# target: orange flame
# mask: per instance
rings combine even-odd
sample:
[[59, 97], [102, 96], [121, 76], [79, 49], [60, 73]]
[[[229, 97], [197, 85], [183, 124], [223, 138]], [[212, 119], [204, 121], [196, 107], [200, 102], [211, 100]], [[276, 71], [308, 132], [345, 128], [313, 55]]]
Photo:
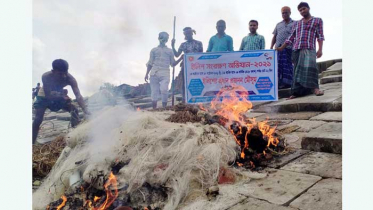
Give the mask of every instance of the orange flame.
[[[115, 200], [117, 198], [118, 194], [117, 184], [117, 180], [114, 174], [111, 172], [106, 183], [105, 183], [104, 187], [106, 191], [106, 198], [105, 202], [98, 207], [96, 208], [93, 209], [95, 210], [104, 210], [108, 209]], [[114, 195], [111, 190], [112, 189], [109, 189], [110, 186], [114, 188]]]
[[101, 197], [95, 196], [94, 198], [94, 202], [98, 202], [96, 201], [100, 200]]
[[64, 195], [60, 198], [63, 200], [61, 204], [58, 206], [57, 205], [57, 210], [61, 210], [65, 205], [67, 201], [66, 195], [65, 197]]
[[233, 84], [232, 83], [232, 87], [222, 88], [216, 96], [216, 97], [211, 103], [212, 109], [217, 110], [216, 115], [217, 114], [229, 120], [230, 124], [234, 121], [240, 122], [242, 124], [246, 124], [243, 118], [243, 114], [252, 108], [252, 103], [248, 99], [248, 92], [244, 87]]
[[198, 103], [199, 108], [204, 111], [208, 111], [203, 107], [203, 104], [202, 103]]
[[86, 206], [88, 204], [89, 209], [93, 208], [92, 207], [92, 201], [88, 200], [87, 200], [84, 206]]
[[[231, 86], [222, 88], [211, 103], [211, 108], [215, 110], [216, 114], [221, 116], [228, 120], [226, 126], [233, 135], [236, 142], [241, 148], [241, 152], [240, 156], [243, 160], [245, 157], [244, 149], [249, 149], [249, 145], [248, 141], [247, 136], [250, 132], [252, 128], [257, 127], [262, 133], [268, 141], [267, 148], [271, 145], [277, 146], [279, 140], [275, 137], [273, 135], [275, 131], [276, 127], [272, 128], [267, 124], [268, 120], [261, 122], [256, 122], [255, 118], [249, 120], [244, 118], [245, 113], [252, 108], [252, 103], [248, 99], [248, 91], [244, 87], [235, 84], [231, 84]], [[245, 137], [245, 141], [244, 145], [241, 145], [241, 142], [237, 139], [237, 135], [243, 135], [242, 126], [247, 126], [247, 131]], [[239, 131], [235, 134], [232, 128], [229, 127], [236, 121], [239, 125], [238, 127]], [[251, 161], [250, 165], [255, 166]], [[200, 108], [204, 108], [199, 104]], [[242, 166], [242, 163], [237, 165]]]
[[148, 208], [146, 207], [144, 207], [144, 210], [148, 210]]

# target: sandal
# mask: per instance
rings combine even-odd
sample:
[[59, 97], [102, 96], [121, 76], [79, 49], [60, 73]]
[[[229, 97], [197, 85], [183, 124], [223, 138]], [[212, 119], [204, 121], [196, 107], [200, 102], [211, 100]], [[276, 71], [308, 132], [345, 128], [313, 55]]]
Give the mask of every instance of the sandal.
[[290, 97], [285, 100], [289, 100], [297, 98], [296, 96], [292, 95]]
[[319, 90], [315, 90], [314, 93], [316, 96], [320, 96], [324, 95], [324, 92], [323, 91], [318, 89]]

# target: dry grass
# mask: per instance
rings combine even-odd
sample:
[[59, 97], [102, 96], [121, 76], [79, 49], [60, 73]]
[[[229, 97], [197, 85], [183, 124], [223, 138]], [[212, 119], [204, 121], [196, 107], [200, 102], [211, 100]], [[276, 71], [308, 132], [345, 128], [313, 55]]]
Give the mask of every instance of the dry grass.
[[33, 154], [32, 158], [33, 162], [33, 177], [37, 177], [44, 178], [50, 171], [59, 157], [66, 144], [65, 140], [63, 136], [58, 136], [52, 141], [48, 143], [41, 145], [33, 145]]

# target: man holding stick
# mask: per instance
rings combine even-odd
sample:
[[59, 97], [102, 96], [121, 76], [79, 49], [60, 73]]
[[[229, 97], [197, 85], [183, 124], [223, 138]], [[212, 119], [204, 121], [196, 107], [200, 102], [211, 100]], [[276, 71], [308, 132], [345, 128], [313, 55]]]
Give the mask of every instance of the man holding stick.
[[[190, 27], [185, 27], [183, 30], [185, 37], [186, 42], [183, 42], [180, 46], [178, 50], [179, 51], [176, 51], [175, 46], [175, 39], [172, 40], [172, 47], [175, 57], [177, 58], [181, 55], [181, 58], [176, 62], [176, 66], [182, 59], [183, 61], [183, 55], [180, 54], [184, 53], [184, 54], [188, 53], [203, 52], [203, 46], [202, 42], [193, 39], [193, 33], [196, 34], [196, 31], [194, 30]], [[182, 102], [185, 103], [185, 90], [184, 85], [185, 87], [184, 80], [184, 66], [182, 61], [180, 65], [181, 66], [181, 70], [178, 76], [180, 79], [181, 77], [182, 85]]]
[[[314, 93], [317, 97], [325, 94], [319, 89], [318, 78], [319, 73], [316, 62], [316, 58], [320, 58], [322, 55], [322, 50], [324, 38], [323, 29], [323, 22], [321, 18], [314, 17], [309, 13], [310, 8], [307, 2], [302, 2], [298, 5], [298, 9], [303, 18], [294, 25], [291, 35], [280, 48], [275, 48], [279, 51], [282, 51], [289, 45], [293, 44], [293, 51], [292, 58], [294, 66], [294, 76], [290, 99]], [[317, 38], [319, 48], [317, 52], [315, 42]]]
[[168, 94], [168, 88], [170, 80], [170, 71], [169, 66], [175, 66], [174, 54], [172, 50], [166, 46], [169, 36], [167, 32], [160, 32], [158, 38], [160, 43], [158, 47], [153, 48], [150, 53], [150, 58], [147, 64], [147, 71], [145, 77], [145, 81], [148, 82], [149, 76], [150, 71], [150, 81], [151, 91], [152, 105], [153, 109], [157, 108], [157, 101], [160, 99], [159, 92], [161, 93], [162, 106], [165, 107], [167, 106]]

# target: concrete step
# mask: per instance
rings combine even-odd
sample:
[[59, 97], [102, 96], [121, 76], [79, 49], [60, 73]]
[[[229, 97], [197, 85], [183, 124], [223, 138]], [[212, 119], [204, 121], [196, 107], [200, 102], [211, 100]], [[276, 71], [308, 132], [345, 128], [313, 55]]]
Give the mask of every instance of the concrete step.
[[278, 92], [278, 97], [281, 98], [287, 98], [291, 96], [291, 88], [288, 88], [284, 89], [279, 89]]
[[336, 122], [329, 122], [311, 131], [304, 136], [301, 143], [302, 149], [315, 151], [320, 152], [325, 152], [330, 153], [341, 154], [342, 152], [342, 123]]
[[327, 70], [342, 70], [342, 62], [338, 62], [333, 65], [327, 68]]
[[328, 83], [330, 84], [320, 85], [320, 89], [324, 90], [324, 96], [316, 96], [313, 94], [307, 96], [301, 97], [296, 98], [291, 100], [282, 99], [255, 107], [254, 108], [253, 112], [265, 113], [284, 112], [297, 112], [312, 111], [317, 112], [338, 111], [342, 111], [342, 98], [341, 83]]
[[333, 83], [338, 82], [342, 82], [342, 75], [334, 75], [330, 76], [327, 76], [320, 79], [320, 84]]
[[338, 70], [329, 70], [325, 71], [320, 74], [319, 73], [319, 78], [322, 78], [330, 76], [338, 75], [342, 75], [342, 69]]

